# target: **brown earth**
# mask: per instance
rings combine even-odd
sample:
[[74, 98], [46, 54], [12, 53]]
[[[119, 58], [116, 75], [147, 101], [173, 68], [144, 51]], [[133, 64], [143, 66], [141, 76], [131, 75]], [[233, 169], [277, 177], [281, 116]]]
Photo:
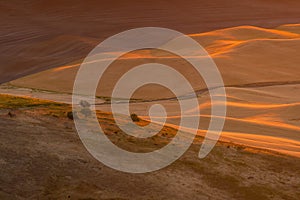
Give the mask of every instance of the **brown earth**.
[[85, 57], [99, 42], [112, 35], [131, 28], [152, 26], [169, 28], [177, 30], [187, 34], [207, 32], [218, 29], [243, 25], [251, 25], [271, 28], [281, 24], [300, 23], [300, 2], [296, 0], [244, 0], [240, 1], [230, 0], [225, 1], [219, 0], [208, 1], [200, 0], [191, 0], [187, 2], [181, 0], [165, 1], [155, 0], [157, 1], [135, 0], [129, 2], [120, 0], [84, 1], [39, 1], [35, 0], [23, 2], [13, 0], [0, 2], [0, 37], [0, 58], [1, 62], [0, 77], [0, 84], [23, 76], [47, 69], [71, 63]]

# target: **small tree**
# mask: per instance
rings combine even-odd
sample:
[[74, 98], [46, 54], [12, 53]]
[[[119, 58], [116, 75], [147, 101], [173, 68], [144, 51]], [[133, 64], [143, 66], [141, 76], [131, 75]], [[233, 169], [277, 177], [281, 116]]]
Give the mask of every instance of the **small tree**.
[[72, 111], [68, 111], [70, 112], [67, 112], [67, 117], [72, 120], [74, 119], [74, 116]]
[[132, 113], [130, 116], [133, 122], [139, 122], [140, 120], [140, 118], [136, 115], [138, 114]]

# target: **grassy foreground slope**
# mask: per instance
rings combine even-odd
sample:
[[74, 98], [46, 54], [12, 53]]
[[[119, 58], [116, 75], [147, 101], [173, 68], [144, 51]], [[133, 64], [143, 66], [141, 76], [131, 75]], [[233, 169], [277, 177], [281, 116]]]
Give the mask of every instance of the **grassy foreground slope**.
[[[300, 175], [300, 159], [295, 158], [243, 146], [226, 143], [219, 143], [207, 157], [201, 160], [197, 157], [202, 138], [198, 137], [193, 145], [178, 161], [163, 169], [152, 173], [142, 174], [129, 174], [116, 171], [105, 166], [93, 158], [84, 147], [77, 134], [72, 120], [68, 119], [65, 114], [72, 109], [67, 105], [33, 99], [21, 98], [5, 95], [0, 95], [0, 106], [0, 199], [250, 199], [298, 199], [299, 195]], [[110, 113], [99, 112], [98, 115], [100, 124], [105, 130], [106, 135], [115, 143], [126, 149], [134, 151], [148, 151], [164, 144], [175, 134], [176, 130], [165, 126], [161, 133], [147, 141], [138, 141], [126, 136], [116, 127]]]

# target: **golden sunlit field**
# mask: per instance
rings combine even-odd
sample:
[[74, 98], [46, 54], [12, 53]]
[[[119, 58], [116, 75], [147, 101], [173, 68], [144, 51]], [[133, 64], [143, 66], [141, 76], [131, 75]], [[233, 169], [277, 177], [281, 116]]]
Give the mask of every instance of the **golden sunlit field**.
[[[300, 108], [300, 103], [299, 83], [300, 71], [296, 70], [300, 61], [299, 53], [300, 45], [300, 26], [296, 24], [278, 26], [275, 30], [248, 26], [242, 26], [198, 34], [190, 35], [205, 47], [216, 63], [222, 75], [225, 84], [227, 95], [227, 114], [225, 126], [221, 136], [223, 140], [245, 145], [272, 150], [300, 158], [300, 121], [298, 115]], [[199, 91], [198, 99], [200, 106], [187, 113], [182, 117], [191, 118], [199, 117], [195, 111], [201, 111], [199, 130], [204, 136], [210, 117], [210, 99], [207, 92], [200, 92], [207, 87], [201, 78], [194, 75], [193, 68], [179, 58], [160, 51], [143, 50], [130, 53], [124, 56], [112, 64], [102, 80], [102, 84], [96, 95], [109, 98], [114, 85], [120, 76], [133, 67], [141, 64], [154, 61], [172, 66], [186, 76], [193, 85], [195, 91]], [[81, 63], [77, 63], [52, 69], [18, 79], [9, 83], [10, 89], [4, 88], [5, 92], [27, 95], [32, 95], [32, 88], [41, 92], [36, 92], [36, 96], [41, 98], [57, 100], [71, 103], [71, 98], [61, 96], [72, 93], [75, 76]], [[148, 108], [154, 102], [163, 104], [168, 110], [168, 125], [177, 128], [180, 118], [180, 113], [175, 102], [171, 100], [161, 101], [157, 99], [172, 98], [174, 94], [167, 91], [163, 88], [151, 86], [142, 87], [134, 96], [143, 102], [131, 104], [132, 111], [148, 120]], [[110, 104], [98, 105], [97, 109], [111, 112]], [[59, 94], [50, 96], [47, 92], [54, 92]], [[99, 102], [106, 100], [100, 97]], [[151, 103], [146, 101], [152, 99]], [[43, 95], [42, 91], [47, 91]]]

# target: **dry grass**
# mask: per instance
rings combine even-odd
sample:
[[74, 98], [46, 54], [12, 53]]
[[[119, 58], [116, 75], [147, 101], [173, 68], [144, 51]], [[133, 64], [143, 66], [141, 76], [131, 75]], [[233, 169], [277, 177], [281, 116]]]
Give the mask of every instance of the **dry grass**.
[[[200, 145], [196, 143], [177, 161], [166, 168], [152, 173], [136, 175], [123, 173], [110, 169], [91, 157], [82, 144], [77, 134], [72, 120], [68, 119], [66, 113], [71, 110], [67, 104], [53, 104], [49, 102], [1, 95], [0, 99], [5, 105], [1, 104], [0, 121], [1, 130], [0, 139], [0, 199], [7, 199], [124, 199], [244, 199], [248, 200], [257, 199], [296, 199], [300, 195], [298, 191], [300, 183], [300, 159], [262, 151], [233, 144], [220, 142], [206, 158], [201, 160], [197, 157]], [[99, 112], [97, 114], [101, 125], [112, 142], [127, 150], [138, 152], [147, 152], [163, 146], [175, 135], [177, 130], [169, 127], [164, 127], [160, 133], [149, 140], [143, 140], [135, 139], [125, 134], [117, 127], [111, 113]], [[6, 109], [12, 109], [16, 115], [15, 119], [8, 117]], [[143, 125], [148, 122], [141, 121], [137, 123]], [[14, 106], [6, 105], [11, 102]]]

